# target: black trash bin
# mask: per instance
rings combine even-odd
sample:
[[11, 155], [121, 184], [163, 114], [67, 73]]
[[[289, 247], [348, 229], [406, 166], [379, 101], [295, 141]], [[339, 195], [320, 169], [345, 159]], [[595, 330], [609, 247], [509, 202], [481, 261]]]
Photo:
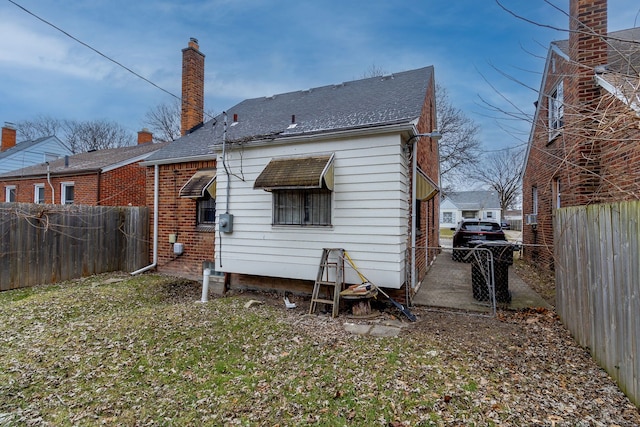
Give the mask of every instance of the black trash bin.
[[[511, 300], [511, 294], [508, 287], [508, 268], [513, 262], [513, 245], [505, 240], [495, 241], [490, 241], [474, 240], [468, 243], [471, 247], [478, 248], [485, 248], [491, 251], [494, 263], [494, 279], [495, 285], [496, 301], [502, 303], [509, 303]], [[481, 301], [485, 301], [489, 300], [490, 294], [487, 279], [488, 274], [485, 270], [488, 264], [488, 255], [486, 251], [479, 251], [472, 256], [472, 287], [474, 299]]]

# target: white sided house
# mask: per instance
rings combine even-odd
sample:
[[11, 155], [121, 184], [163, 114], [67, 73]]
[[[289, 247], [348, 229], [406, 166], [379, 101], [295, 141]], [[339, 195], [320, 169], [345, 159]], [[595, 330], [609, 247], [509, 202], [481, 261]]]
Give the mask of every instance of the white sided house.
[[440, 216], [440, 228], [451, 228], [456, 226], [458, 222], [464, 219], [476, 219], [489, 220], [501, 222], [501, 213], [500, 200], [497, 192], [480, 190], [482, 191], [471, 191], [449, 192], [445, 194], [441, 197]]
[[58, 159], [68, 155], [73, 155], [72, 151], [55, 136], [49, 136], [40, 138], [33, 140], [29, 140], [16, 143], [16, 130], [13, 125], [6, 123], [2, 128], [2, 133], [0, 151], [0, 173], [4, 173]]
[[[274, 288], [293, 280], [314, 283], [323, 248], [344, 248], [370, 282], [389, 289], [416, 288], [437, 252], [425, 248], [438, 245], [438, 147], [434, 138], [418, 135], [431, 132], [435, 127], [434, 75], [432, 66], [401, 73], [244, 101], [213, 121], [196, 131], [214, 138], [217, 157], [216, 200], [215, 270], [227, 274], [230, 285], [263, 283], [269, 277]], [[346, 282], [361, 283], [355, 272], [346, 268]]]

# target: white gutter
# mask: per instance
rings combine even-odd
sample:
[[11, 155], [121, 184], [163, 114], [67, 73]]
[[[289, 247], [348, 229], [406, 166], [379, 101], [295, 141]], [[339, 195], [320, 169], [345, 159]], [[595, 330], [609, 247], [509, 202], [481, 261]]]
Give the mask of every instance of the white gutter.
[[415, 137], [412, 146], [412, 183], [411, 200], [410, 204], [411, 208], [411, 252], [411, 290], [415, 289], [416, 285], [416, 211], [415, 213], [416, 208], [417, 182], [417, 145], [419, 138]]
[[153, 212], [154, 216], [153, 231], [153, 255], [152, 264], [130, 273], [132, 275], [136, 275], [143, 272], [153, 269], [157, 266], [158, 256], [158, 227], [159, 221], [158, 217], [159, 193], [159, 165], [156, 164], [154, 167], [154, 199]]
[[50, 167], [48, 161], [47, 164], [47, 181], [51, 189], [52, 193], [52, 204], [55, 204], [55, 190], [51, 182], [50, 175]]

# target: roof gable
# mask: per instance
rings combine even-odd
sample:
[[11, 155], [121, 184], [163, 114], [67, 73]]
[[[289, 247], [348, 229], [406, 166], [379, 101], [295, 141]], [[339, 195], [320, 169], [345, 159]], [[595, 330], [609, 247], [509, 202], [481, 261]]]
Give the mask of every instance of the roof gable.
[[[379, 77], [374, 77], [304, 90], [245, 100], [227, 111], [226, 141], [281, 140], [298, 136], [314, 135], [354, 129], [362, 129], [396, 124], [417, 122], [421, 114], [428, 90], [433, 80], [433, 66]], [[194, 157], [214, 154], [215, 146], [222, 144], [224, 129], [224, 116], [220, 115], [193, 132], [175, 141], [168, 147], [149, 157], [148, 162]]]
[[71, 150], [61, 141], [55, 135], [29, 140], [23, 141], [4, 151], [0, 152], [0, 165], [1, 163], [0, 172], [6, 172], [37, 163], [45, 161], [45, 154], [53, 154], [62, 157], [66, 155], [72, 154]]
[[448, 200], [457, 208], [461, 210], [500, 209], [500, 201], [498, 193], [494, 191], [487, 191], [483, 190], [481, 191], [470, 191], [450, 192], [444, 195], [443, 197]]

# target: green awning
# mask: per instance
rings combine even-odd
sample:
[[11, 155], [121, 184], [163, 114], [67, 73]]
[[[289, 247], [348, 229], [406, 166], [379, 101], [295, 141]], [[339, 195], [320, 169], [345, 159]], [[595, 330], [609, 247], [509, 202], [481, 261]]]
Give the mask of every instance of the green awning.
[[423, 201], [427, 201], [433, 198], [439, 191], [437, 185], [430, 180], [423, 171], [418, 168], [417, 172], [416, 187], [416, 199]]
[[203, 170], [198, 170], [180, 190], [179, 195], [180, 197], [189, 198], [199, 198], [204, 197], [206, 190], [212, 198], [216, 198], [216, 187], [215, 183], [216, 175], [216, 169], [201, 169]]
[[263, 189], [267, 191], [290, 189], [317, 189], [324, 188], [333, 191], [334, 181], [333, 153], [328, 155], [321, 155], [302, 157], [275, 158], [270, 161], [257, 178], [254, 184], [254, 189]]

